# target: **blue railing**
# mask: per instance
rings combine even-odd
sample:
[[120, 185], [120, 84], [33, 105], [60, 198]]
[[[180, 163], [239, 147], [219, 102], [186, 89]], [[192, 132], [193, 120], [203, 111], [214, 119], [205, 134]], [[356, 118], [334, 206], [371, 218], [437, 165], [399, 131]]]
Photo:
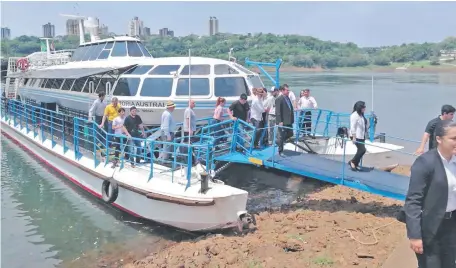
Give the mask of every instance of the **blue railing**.
[[191, 173], [191, 167], [197, 162], [203, 160], [211, 167], [213, 162], [212, 155], [213, 137], [199, 135], [199, 144], [182, 143], [178, 138], [170, 142], [120, 135], [106, 133], [105, 129], [100, 129], [96, 123], [83, 118], [73, 117], [40, 107], [22, 103], [18, 101], [2, 99], [1, 110], [3, 119], [9, 122], [13, 122], [13, 125], [28, 134], [33, 131], [33, 138], [40, 137], [39, 142], [44, 143], [50, 140], [51, 148], [55, 148], [57, 144], [62, 147], [62, 153], [66, 154], [70, 149], [74, 154], [73, 158], [78, 161], [84, 156], [93, 160], [93, 169], [101, 165], [107, 166], [111, 161], [114, 165], [119, 164], [121, 169], [128, 163], [138, 166], [146, 166], [150, 168], [149, 181], [154, 175], [154, 163], [171, 167], [172, 179], [174, 181], [174, 170], [183, 167], [187, 167], [187, 187], [190, 187]]
[[[220, 156], [238, 153], [251, 158], [259, 157], [254, 145], [256, 135], [265, 135], [267, 131], [272, 131], [272, 150], [262, 157], [272, 162], [271, 166], [275, 167], [279, 160], [276, 156], [277, 151], [276, 142], [278, 129], [287, 127], [274, 126], [261, 128], [262, 132], [247, 122], [240, 120], [225, 120], [217, 123], [211, 118], [198, 119], [200, 127], [191, 137], [179, 136], [170, 142], [158, 140], [153, 134], [160, 128], [153, 129], [145, 132], [146, 137], [130, 137], [107, 133], [93, 122], [83, 118], [73, 117], [29, 104], [25, 104], [12, 100], [6, 101], [2, 100], [2, 119], [12, 123], [28, 134], [33, 132], [33, 137], [39, 137], [41, 143], [50, 142], [52, 148], [59, 144], [65, 154], [70, 150], [74, 153], [73, 158], [79, 161], [84, 156], [93, 160], [93, 168], [111, 163], [122, 169], [127, 164], [149, 168], [149, 180], [153, 178], [156, 164], [169, 167], [173, 173], [172, 180], [174, 180], [174, 170], [180, 167], [190, 167], [199, 162], [204, 163], [208, 171], [215, 171], [215, 162]], [[336, 137], [338, 128], [343, 127], [349, 128], [349, 114], [317, 109], [312, 111], [311, 135], [327, 138]], [[342, 166], [337, 174], [333, 174], [334, 178], [325, 178], [331, 182], [341, 184], [352, 184], [351, 180], [347, 180], [346, 172], [348, 168], [346, 154], [347, 144], [352, 143], [344, 137], [338, 136], [344, 152], [337, 160], [342, 161]], [[302, 129], [302, 123], [305, 116], [305, 111], [296, 111], [296, 123], [290, 128], [296, 140], [306, 134]], [[405, 161], [404, 156], [408, 156], [407, 164], [411, 164], [414, 157], [412, 152], [399, 151], [387, 152], [398, 155]], [[419, 141], [409, 140], [383, 134], [385, 138], [411, 143], [418, 148]], [[187, 168], [187, 186], [190, 186], [191, 169]], [[362, 166], [368, 166], [370, 161], [369, 157], [363, 157]], [[368, 146], [383, 148], [389, 150], [381, 144], [370, 144]], [[374, 117], [369, 116], [370, 126], [376, 126], [373, 123]], [[373, 128], [370, 138], [377, 136]], [[309, 166], [310, 170], [318, 167]], [[168, 152], [171, 157], [165, 157]]]

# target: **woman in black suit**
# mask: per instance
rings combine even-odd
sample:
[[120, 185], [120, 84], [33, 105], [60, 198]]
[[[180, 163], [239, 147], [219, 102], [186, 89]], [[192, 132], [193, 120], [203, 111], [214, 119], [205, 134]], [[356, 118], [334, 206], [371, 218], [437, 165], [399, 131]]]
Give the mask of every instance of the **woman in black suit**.
[[456, 268], [456, 153], [456, 123], [446, 120], [439, 123], [436, 128], [436, 134], [437, 148], [429, 151], [418, 157], [412, 166], [410, 182], [404, 208], [407, 233], [412, 250], [416, 253], [420, 268]]

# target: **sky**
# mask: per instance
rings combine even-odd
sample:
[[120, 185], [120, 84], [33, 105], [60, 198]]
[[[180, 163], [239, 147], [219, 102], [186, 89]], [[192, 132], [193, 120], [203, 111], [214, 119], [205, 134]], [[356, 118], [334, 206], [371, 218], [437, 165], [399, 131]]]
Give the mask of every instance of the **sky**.
[[166, 27], [174, 31], [177, 37], [190, 34], [209, 35], [209, 16], [216, 16], [219, 20], [219, 31], [242, 34], [263, 32], [263, 33], [308, 35], [322, 39], [343, 42], [352, 42], [363, 47], [368, 46], [397, 45], [414, 42], [438, 42], [449, 36], [456, 36], [456, 2], [282, 2], [133, 2], [87, 2], [83, 1], [49, 2], [9, 2], [1, 1], [1, 26], [10, 28], [12, 36], [29, 35], [42, 36], [42, 25], [49, 22], [55, 25], [56, 35], [64, 35], [66, 19], [58, 14], [77, 14], [98, 17], [101, 24], [108, 25], [109, 31], [118, 34], [127, 34], [128, 22], [137, 15], [153, 33], [158, 33], [158, 29]]

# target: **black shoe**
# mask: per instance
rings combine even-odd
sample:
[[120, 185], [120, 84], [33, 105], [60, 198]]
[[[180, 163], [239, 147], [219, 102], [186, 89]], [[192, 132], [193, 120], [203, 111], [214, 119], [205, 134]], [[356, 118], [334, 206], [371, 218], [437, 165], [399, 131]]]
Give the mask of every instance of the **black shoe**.
[[350, 167], [352, 171], [358, 171], [356, 166], [355, 165], [352, 161], [349, 161], [348, 164]]

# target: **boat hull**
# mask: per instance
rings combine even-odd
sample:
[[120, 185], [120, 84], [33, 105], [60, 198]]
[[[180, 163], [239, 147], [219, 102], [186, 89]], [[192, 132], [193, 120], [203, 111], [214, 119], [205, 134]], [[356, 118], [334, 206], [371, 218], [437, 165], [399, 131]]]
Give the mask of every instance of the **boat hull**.
[[[117, 175], [135, 180], [131, 187], [119, 186], [118, 197], [112, 205], [136, 217], [148, 219], [162, 224], [189, 231], [208, 231], [233, 227], [237, 226], [239, 215], [245, 212], [248, 192], [224, 185], [220, 187], [227, 187], [223, 190], [231, 188], [232, 194], [213, 198], [212, 204], [200, 205], [183, 204], [150, 196], [137, 190], [139, 185], [143, 185], [148, 182], [140, 181], [140, 176], [125, 168], [121, 171], [111, 169], [112, 177], [116, 173], [125, 173]], [[106, 172], [93, 172], [86, 166], [78, 166], [77, 161], [71, 160], [75, 152], [70, 149], [65, 153], [58, 143], [53, 149], [50, 139], [41, 144], [39, 135], [35, 137], [33, 132], [27, 133], [12, 124], [2, 119], [2, 134], [20, 146], [41, 161], [87, 192], [98, 198], [102, 196], [101, 188]], [[102, 164], [96, 169], [110, 169]], [[58, 149], [62, 149], [60, 153], [57, 153]]]

